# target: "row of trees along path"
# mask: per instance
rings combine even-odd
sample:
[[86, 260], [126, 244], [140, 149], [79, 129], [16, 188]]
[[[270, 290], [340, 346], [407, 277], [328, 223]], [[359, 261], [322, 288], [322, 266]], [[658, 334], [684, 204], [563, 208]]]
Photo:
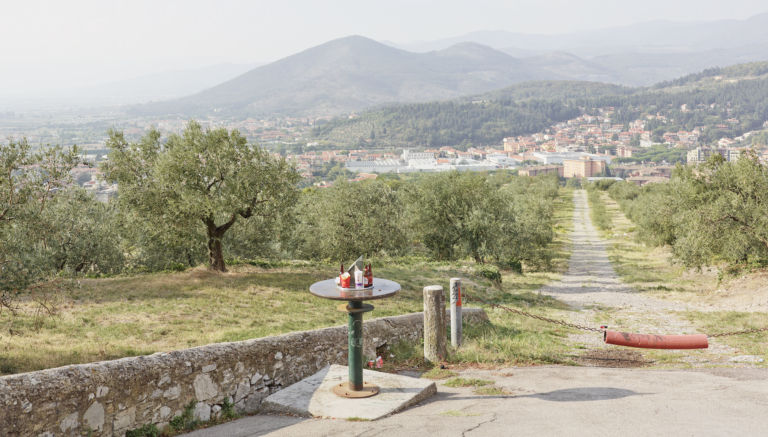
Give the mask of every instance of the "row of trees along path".
[[[620, 281], [611, 264], [606, 251], [606, 243], [600, 236], [590, 220], [586, 191], [578, 190], [574, 195], [573, 231], [570, 236], [572, 243], [572, 252], [568, 269], [561, 281], [547, 285], [540, 290], [540, 294], [551, 296], [567, 303], [577, 310], [570, 317], [572, 323], [596, 327], [600, 308], [610, 308], [619, 312], [613, 317], [622, 321], [622, 326], [609, 326], [610, 330], [665, 335], [701, 333], [689, 323], [678, 316], [675, 312], [688, 310], [687, 306], [680, 303], [663, 301], [639, 294]], [[737, 350], [710, 338], [710, 348], [703, 351], [680, 351], [682, 361], [697, 367], [702, 367], [713, 364], [741, 364], [752, 362], [757, 358], [750, 356], [737, 356]], [[589, 349], [616, 348], [603, 343], [601, 334], [581, 332], [569, 336], [575, 346], [585, 346]]]

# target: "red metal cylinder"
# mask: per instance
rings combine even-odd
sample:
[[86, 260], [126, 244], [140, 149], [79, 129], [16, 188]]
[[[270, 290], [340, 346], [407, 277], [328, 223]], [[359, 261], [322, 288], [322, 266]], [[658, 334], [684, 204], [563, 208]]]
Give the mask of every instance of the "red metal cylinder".
[[652, 335], [636, 334], [612, 331], [604, 331], [604, 343], [622, 346], [653, 349], [704, 349], [708, 348], [708, 339], [705, 334], [695, 335]]

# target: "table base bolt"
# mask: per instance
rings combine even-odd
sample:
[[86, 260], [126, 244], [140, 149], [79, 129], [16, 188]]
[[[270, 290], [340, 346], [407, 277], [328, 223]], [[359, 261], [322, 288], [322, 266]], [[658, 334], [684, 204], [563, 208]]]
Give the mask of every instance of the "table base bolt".
[[360, 398], [365, 398], [373, 396], [379, 393], [379, 387], [374, 384], [366, 382], [363, 383], [363, 387], [359, 390], [351, 390], [349, 382], [344, 382], [334, 386], [332, 390], [335, 394], [341, 397], [353, 399]]

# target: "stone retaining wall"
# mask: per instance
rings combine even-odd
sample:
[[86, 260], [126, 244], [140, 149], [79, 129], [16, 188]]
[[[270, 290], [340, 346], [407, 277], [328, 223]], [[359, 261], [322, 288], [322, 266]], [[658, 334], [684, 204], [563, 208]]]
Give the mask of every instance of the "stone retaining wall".
[[[198, 401], [195, 414], [200, 420], [208, 420], [222, 410], [220, 406], [228, 396], [238, 412], [251, 412], [259, 410], [263, 399], [270, 394], [313, 374], [329, 364], [347, 364], [347, 326], [339, 326], [238, 342], [215, 344], [189, 349], [82, 365], [75, 365], [29, 373], [0, 377], [0, 437], [49, 437], [90, 435], [97, 436], [123, 436], [127, 431], [149, 423], [165, 426], [172, 417], [180, 414], [184, 406], [194, 399]], [[423, 312], [406, 315], [374, 319], [364, 322], [364, 351], [366, 357], [375, 357], [377, 348], [403, 340], [417, 340], [423, 336]], [[483, 310], [464, 308], [464, 320], [488, 319]]]

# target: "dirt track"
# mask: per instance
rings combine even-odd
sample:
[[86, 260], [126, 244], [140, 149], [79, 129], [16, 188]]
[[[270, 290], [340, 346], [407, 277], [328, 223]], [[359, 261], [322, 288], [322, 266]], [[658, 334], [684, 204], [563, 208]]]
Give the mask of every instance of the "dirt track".
[[[613, 309], [613, 318], [623, 321], [620, 326], [609, 326], [609, 329], [648, 334], [689, 334], [700, 333], [689, 323], [679, 317], [675, 312], [690, 309], [686, 304], [655, 299], [635, 292], [629, 287], [621, 283], [610, 262], [606, 250], [606, 245], [590, 220], [586, 191], [580, 190], [574, 193], [574, 228], [571, 234], [572, 252], [568, 269], [560, 282], [547, 285], [540, 290], [541, 294], [552, 296], [580, 310], [571, 315], [571, 322], [594, 327], [601, 308]], [[711, 339], [709, 349], [702, 351], [685, 351], [675, 353], [682, 355], [678, 361], [694, 367], [707, 367], [713, 365], [751, 366], [759, 357], [740, 354], [735, 349]], [[589, 349], [609, 348], [616, 350], [616, 359], [626, 356], [619, 348], [603, 344], [601, 336], [593, 333], [571, 335], [575, 347], [585, 347]], [[577, 361], [585, 365], [599, 365], [601, 359]], [[582, 355], [583, 351], [574, 350], [575, 355]], [[654, 360], [650, 359], [646, 365], [652, 365]], [[611, 357], [603, 357], [608, 364]], [[632, 364], [624, 367], [636, 367]]]

